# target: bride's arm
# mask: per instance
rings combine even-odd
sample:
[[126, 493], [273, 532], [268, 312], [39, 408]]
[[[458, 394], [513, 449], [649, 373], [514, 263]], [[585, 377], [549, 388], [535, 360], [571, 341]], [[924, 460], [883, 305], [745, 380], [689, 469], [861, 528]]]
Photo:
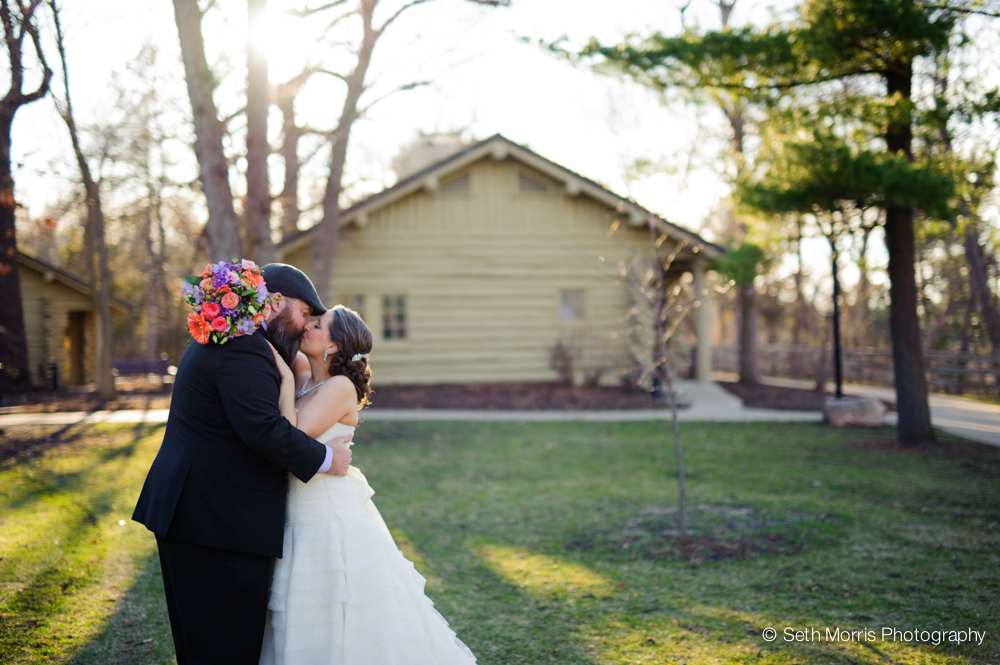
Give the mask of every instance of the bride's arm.
[[346, 376], [336, 376], [329, 379], [316, 390], [316, 394], [301, 409], [295, 422], [297, 427], [308, 435], [315, 438], [321, 435], [352, 412], [357, 410], [357, 394], [353, 383]]
[[281, 376], [281, 382], [279, 398], [279, 409], [282, 415], [294, 426], [298, 427], [298, 415], [295, 409], [295, 378], [291, 370], [272, 345], [271, 347]]

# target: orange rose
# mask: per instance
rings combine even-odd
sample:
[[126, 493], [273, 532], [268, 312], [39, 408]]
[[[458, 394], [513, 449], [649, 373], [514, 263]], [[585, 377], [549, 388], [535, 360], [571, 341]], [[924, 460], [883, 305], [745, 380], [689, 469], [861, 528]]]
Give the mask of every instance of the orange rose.
[[223, 295], [221, 299], [221, 303], [222, 307], [228, 309], [232, 309], [238, 306], [240, 302], [240, 298], [236, 293], [228, 292]]
[[207, 344], [209, 340], [209, 336], [212, 329], [209, 323], [201, 316], [195, 313], [190, 313], [187, 318], [189, 331], [195, 342], [202, 344]]
[[203, 290], [208, 291], [212, 290], [213, 286], [213, 282], [212, 278], [205, 278], [200, 282], [200, 286]]

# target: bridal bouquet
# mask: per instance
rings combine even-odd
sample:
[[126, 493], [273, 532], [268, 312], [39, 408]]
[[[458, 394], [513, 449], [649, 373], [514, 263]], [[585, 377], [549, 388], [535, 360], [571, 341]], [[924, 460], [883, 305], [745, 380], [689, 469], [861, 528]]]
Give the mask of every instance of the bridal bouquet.
[[193, 339], [200, 344], [212, 342], [222, 344], [234, 337], [253, 334], [270, 312], [270, 298], [261, 270], [254, 262], [247, 260], [229, 262], [223, 261], [207, 265], [201, 275], [187, 275], [182, 290], [185, 301], [195, 309], [187, 318], [188, 328]]

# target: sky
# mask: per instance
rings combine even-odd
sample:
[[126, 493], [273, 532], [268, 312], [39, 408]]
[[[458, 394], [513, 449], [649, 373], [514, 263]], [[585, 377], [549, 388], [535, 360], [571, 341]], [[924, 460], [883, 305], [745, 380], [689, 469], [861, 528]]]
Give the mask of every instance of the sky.
[[[575, 66], [538, 46], [565, 37], [570, 45], [580, 45], [592, 37], [614, 44], [630, 33], [647, 34], [654, 30], [677, 34], [681, 29], [678, 0], [514, 0], [506, 8], [485, 8], [463, 0], [436, 0], [409, 9], [391, 26], [377, 46], [369, 79], [374, 82], [369, 100], [408, 82], [430, 80], [430, 85], [388, 96], [357, 124], [351, 138], [346, 178], [357, 198], [392, 184], [391, 159], [420, 133], [461, 132], [466, 139], [481, 139], [499, 133], [574, 171], [603, 184], [684, 227], [697, 232], [728, 190], [711, 163], [724, 144], [725, 122], [719, 111], [675, 101], [666, 104], [658, 95], [630, 81]], [[168, 0], [63, 0], [63, 18], [74, 102], [80, 125], [98, 121], [109, 113], [115, 97], [108, 86], [114, 73], [122, 71], [145, 43], [156, 45], [168, 74], [163, 80], [163, 94], [176, 99], [178, 110], [188, 111], [172, 3]], [[268, 52], [272, 84], [290, 78], [316, 50], [317, 19], [305, 21], [287, 16], [281, 8], [300, 4], [291, 0], [270, 0], [271, 12], [264, 25], [247, 29], [244, 0], [221, 0], [202, 25], [209, 59], [224, 76], [215, 98], [223, 116], [239, 110], [246, 39]], [[69, 140], [50, 100], [44, 100], [19, 110], [14, 126], [13, 151], [18, 198], [31, 216], [38, 216], [70, 186]], [[299, 121], [317, 128], [331, 128], [339, 112], [343, 86], [332, 77], [314, 76], [296, 103]], [[773, 2], [738, 0], [731, 24], [766, 23], [777, 13]], [[689, 25], [718, 28], [718, 8], [709, 0], [692, 0], [685, 16]], [[631, 182], [626, 178], [626, 165], [638, 158], [666, 165], [664, 171]], [[829, 251], [823, 238], [806, 243], [806, 259], [820, 272], [827, 271]], [[198, 177], [192, 152], [179, 145], [179, 181]], [[324, 175], [322, 161], [315, 161], [303, 177]], [[274, 156], [272, 186], [280, 182], [280, 158]], [[403, 0], [381, 0], [387, 16]], [[272, 122], [275, 145], [280, 140], [279, 122]], [[344, 25], [343, 35], [349, 37], [354, 26]], [[337, 64], [337, 54], [327, 55], [327, 61]], [[696, 167], [684, 168], [693, 156]]]
[[[460, 131], [468, 139], [480, 139], [498, 133], [611, 188], [682, 225], [694, 230], [725, 189], [711, 170], [691, 174], [684, 189], [678, 179], [661, 175], [627, 186], [623, 178], [626, 163], [637, 158], [671, 162], [688, 153], [701, 125], [718, 121], [681, 105], [664, 106], [655, 94], [631, 82], [576, 67], [547, 52], [536, 43], [567, 36], [571, 43], [582, 43], [592, 36], [611, 43], [628, 33], [679, 29], [678, 11], [663, 0], [514, 0], [508, 8], [484, 8], [462, 0], [439, 0], [409, 9], [380, 40], [372, 66], [375, 82], [372, 97], [410, 81], [432, 80], [431, 86], [392, 96], [376, 105], [352, 135], [348, 180], [368, 179], [361, 189], [377, 189], [392, 182], [391, 159], [420, 133]], [[174, 95], [185, 104], [172, 4], [167, 0], [63, 0], [64, 21], [74, 103], [80, 124], [97, 121], [112, 103], [108, 83], [147, 42], [158, 46], [163, 63], [175, 63]], [[15, 123], [14, 161], [23, 166], [16, 175], [19, 197], [34, 217], [58, 197], [61, 170], [52, 165], [68, 152], [68, 140], [49, 100], [21, 109]], [[215, 95], [222, 115], [239, 107], [238, 90], [247, 26], [238, 0], [221, 0], [222, 10], [206, 17], [205, 36], [211, 62], [224, 57], [233, 73]], [[273, 83], [292, 76], [308, 56], [309, 26], [274, 9], [265, 30], [254, 30], [255, 44], [266, 44]], [[306, 125], [330, 128], [339, 107], [337, 81], [317, 76], [298, 103], [297, 112]], [[710, 2], [701, 0], [708, 25], [714, 15]], [[390, 8], [400, 3], [382, 0]]]

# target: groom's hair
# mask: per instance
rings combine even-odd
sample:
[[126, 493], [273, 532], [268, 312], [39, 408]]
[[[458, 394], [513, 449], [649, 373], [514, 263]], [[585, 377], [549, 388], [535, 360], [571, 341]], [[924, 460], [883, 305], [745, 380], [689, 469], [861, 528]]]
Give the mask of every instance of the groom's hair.
[[292, 315], [292, 307], [286, 307], [272, 319], [267, 328], [267, 338], [290, 367], [296, 357], [304, 330], [296, 330]]
[[[370, 386], [371, 370], [368, 362], [373, 343], [373, 334], [357, 312], [338, 304], [332, 309], [333, 315], [329, 327], [330, 338], [337, 345], [338, 350], [330, 359], [329, 371], [332, 376], [343, 375], [348, 377], [355, 386], [359, 408], [370, 405], [369, 397], [373, 392]], [[363, 356], [354, 361], [354, 357], [360, 354]]]

